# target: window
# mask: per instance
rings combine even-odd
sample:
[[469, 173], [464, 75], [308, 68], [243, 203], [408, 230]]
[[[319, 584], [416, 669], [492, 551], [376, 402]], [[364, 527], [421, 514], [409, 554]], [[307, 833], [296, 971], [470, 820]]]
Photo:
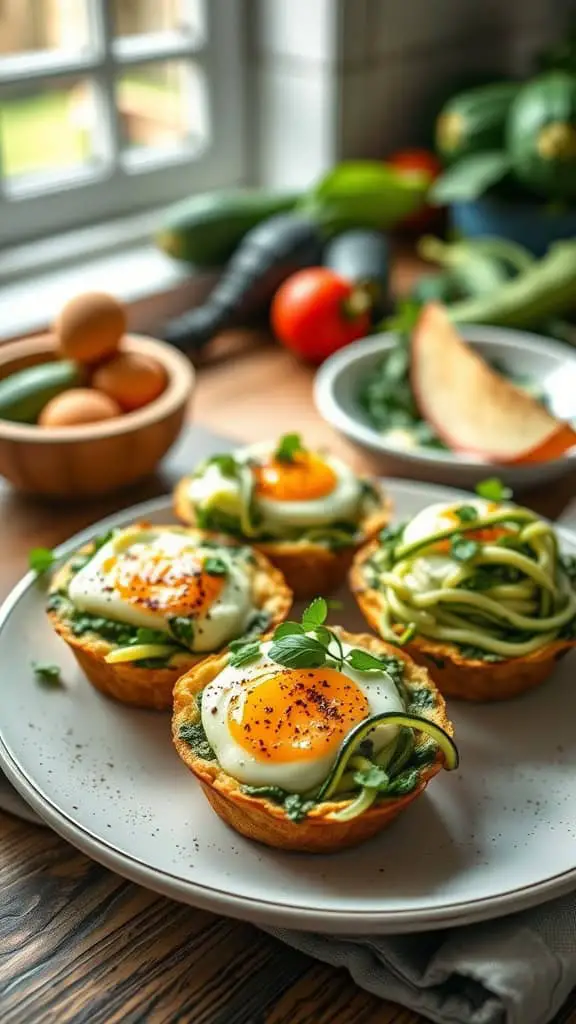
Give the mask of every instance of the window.
[[244, 175], [241, 4], [238, 0], [0, 0], [0, 245], [17, 243], [160, 205], [199, 190], [241, 181]]

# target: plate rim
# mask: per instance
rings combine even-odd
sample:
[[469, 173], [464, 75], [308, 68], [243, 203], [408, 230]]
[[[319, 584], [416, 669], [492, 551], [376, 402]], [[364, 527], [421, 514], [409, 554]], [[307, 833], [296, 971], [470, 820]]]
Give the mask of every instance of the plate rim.
[[[104, 837], [75, 821], [57, 807], [12, 754], [5, 742], [0, 721], [0, 767], [14, 787], [39, 816], [62, 837], [97, 862], [136, 883], [170, 898], [223, 915], [273, 926], [312, 931], [330, 930], [335, 934], [397, 934], [426, 931], [494, 919], [532, 907], [564, 894], [576, 887], [576, 864], [570, 869], [535, 883], [492, 896], [446, 904], [422, 910], [374, 910], [346, 911], [326, 909], [316, 910], [294, 904], [278, 904], [272, 900], [244, 897], [197, 882], [184, 880], [175, 874], [153, 867], [118, 849]], [[118, 511], [82, 530], [54, 549], [58, 560], [92, 536], [96, 529], [171, 510], [171, 496], [164, 495]], [[390, 490], [411, 495], [425, 490], [432, 498], [446, 499], [447, 493], [460, 496], [471, 493], [460, 489], [418, 481], [389, 480], [385, 481]], [[36, 581], [36, 575], [29, 571], [12, 589], [0, 607], [0, 633], [5, 626], [21, 598]], [[554, 524], [558, 534], [576, 546], [576, 531]]]

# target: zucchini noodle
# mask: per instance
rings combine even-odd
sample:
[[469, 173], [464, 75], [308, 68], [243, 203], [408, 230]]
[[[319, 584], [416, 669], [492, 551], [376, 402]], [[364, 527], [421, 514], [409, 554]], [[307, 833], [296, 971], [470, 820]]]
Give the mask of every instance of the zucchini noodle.
[[[412, 543], [404, 544], [401, 533], [382, 538], [381, 547], [370, 560], [371, 579], [384, 597], [381, 631], [384, 638], [397, 642], [398, 628], [413, 625], [419, 634], [438, 642], [472, 647], [481, 652], [504, 659], [527, 655], [555, 641], [565, 628], [573, 624], [576, 616], [576, 595], [560, 558], [557, 539], [551, 527], [527, 510], [510, 508], [496, 514], [458, 522], [452, 529], [443, 529]], [[438, 555], [450, 557], [456, 564], [440, 580], [431, 578], [424, 561]], [[464, 557], [458, 553], [457, 543], [464, 544]], [[493, 536], [497, 524], [499, 537]]]

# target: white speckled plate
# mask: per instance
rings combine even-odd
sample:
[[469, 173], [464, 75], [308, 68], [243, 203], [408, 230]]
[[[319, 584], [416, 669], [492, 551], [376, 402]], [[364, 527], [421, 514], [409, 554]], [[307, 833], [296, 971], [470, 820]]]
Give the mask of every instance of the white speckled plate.
[[[89, 686], [61, 641], [51, 631], [43, 611], [44, 588], [29, 575], [13, 590], [0, 615], [0, 765], [16, 788], [50, 826], [96, 860], [139, 883], [185, 902], [271, 926], [360, 934], [423, 930], [495, 917], [550, 899], [576, 886], [576, 699], [574, 655], [560, 664], [549, 684], [529, 696], [499, 706], [451, 706], [461, 753], [461, 770], [437, 777], [425, 793], [389, 831], [360, 848], [337, 855], [313, 857], [276, 852], [244, 840], [215, 818], [196, 784], [171, 748], [168, 715], [129, 710], [100, 696]], [[429, 502], [453, 498], [455, 491], [394, 481], [389, 487], [399, 518], [412, 515]], [[122, 512], [72, 540], [60, 550], [64, 555], [94, 532], [141, 518], [164, 522], [169, 516], [169, 501], [162, 499]], [[61, 664], [66, 688], [47, 691], [34, 681], [31, 659]], [[363, 628], [349, 595], [340, 617], [350, 629]], [[564, 549], [576, 552], [576, 536], [562, 531]]]

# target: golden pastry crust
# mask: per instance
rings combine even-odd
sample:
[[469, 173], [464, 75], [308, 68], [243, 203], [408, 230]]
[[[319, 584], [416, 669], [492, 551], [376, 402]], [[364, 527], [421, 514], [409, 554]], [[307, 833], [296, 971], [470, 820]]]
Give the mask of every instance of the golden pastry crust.
[[[169, 666], [160, 668], [143, 668], [130, 663], [108, 663], [104, 659], [116, 646], [96, 633], [86, 633], [76, 637], [72, 630], [72, 623], [57, 609], [47, 611], [54, 629], [70, 647], [78, 663], [93, 686], [107, 696], [129, 705], [156, 710], [169, 710], [172, 706], [172, 693], [175, 682], [181, 675], [211, 655], [206, 653], [182, 653], [174, 656]], [[271, 625], [281, 623], [289, 613], [292, 603], [292, 594], [280, 572], [259, 552], [253, 552], [255, 561], [249, 568], [252, 573], [252, 592], [255, 609], [268, 612]], [[172, 523], [154, 528], [163, 529], [181, 529], [199, 543], [207, 539], [229, 547], [239, 547], [229, 538], [199, 530], [175, 527]], [[50, 587], [49, 596], [67, 586], [72, 574], [71, 559], [55, 574]], [[80, 553], [89, 553], [95, 546], [90, 543], [80, 549]], [[149, 524], [141, 523], [131, 529], [149, 529]]]
[[[180, 735], [182, 725], [196, 723], [201, 719], [196, 697], [227, 665], [227, 653], [223, 652], [194, 667], [179, 679], [174, 688], [174, 707], [172, 727], [173, 741], [179, 756], [198, 779], [206, 796], [216, 813], [230, 826], [245, 836], [275, 848], [312, 853], [332, 852], [359, 844], [383, 830], [411, 803], [423, 792], [431, 778], [443, 767], [443, 756], [439, 751], [433, 763], [421, 768], [419, 784], [406, 796], [381, 800], [363, 814], [347, 822], [332, 821], [329, 816], [350, 804], [351, 800], [335, 800], [319, 804], [300, 822], [291, 821], [280, 806], [267, 799], [251, 796], [243, 792], [242, 785], [223, 770], [215, 760], [203, 760]], [[365, 634], [350, 634], [340, 628], [339, 634], [343, 641], [376, 654], [390, 654], [406, 663], [405, 681], [408, 688], [426, 688], [433, 692], [436, 702], [422, 713], [452, 736], [453, 727], [447, 716], [445, 702], [426, 670], [414, 663], [407, 655], [376, 637]]]
[[[303, 541], [282, 540], [261, 542], [245, 539], [248, 543], [264, 554], [283, 574], [296, 599], [307, 599], [320, 595], [328, 595], [336, 590], [345, 581], [355, 553], [389, 523], [391, 515], [391, 504], [379, 484], [371, 482], [380, 495], [381, 504], [359, 522], [358, 539], [348, 547], [333, 551], [320, 544]], [[195, 510], [188, 497], [191, 477], [185, 477], [174, 487], [173, 506], [177, 518], [186, 524], [196, 525]]]
[[[552, 672], [558, 660], [565, 656], [574, 645], [573, 641], [559, 640], [525, 656], [494, 662], [466, 659], [457, 646], [417, 635], [402, 648], [419, 664], [427, 669], [444, 696], [469, 701], [501, 701], [513, 698], [542, 684]], [[379, 591], [366, 586], [362, 567], [379, 548], [375, 541], [357, 554], [350, 573], [350, 587], [367, 623], [378, 633], [385, 604], [384, 595]]]

